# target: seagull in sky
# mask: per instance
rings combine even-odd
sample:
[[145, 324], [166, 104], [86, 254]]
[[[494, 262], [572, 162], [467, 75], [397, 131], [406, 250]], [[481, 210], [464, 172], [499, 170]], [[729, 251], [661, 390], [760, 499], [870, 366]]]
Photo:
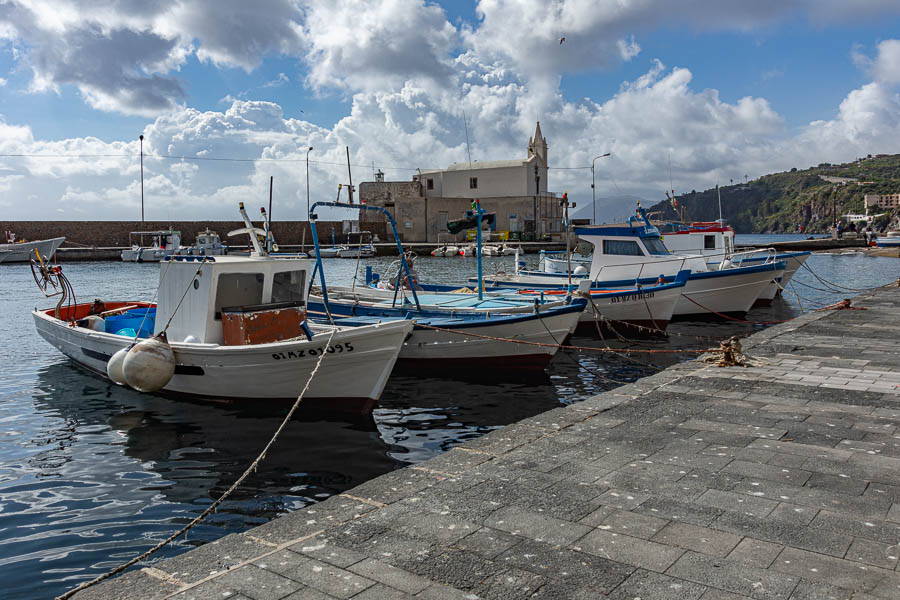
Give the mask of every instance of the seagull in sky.
[[566, 40], [566, 38], [565, 37], [561, 37], [560, 39], [559, 37], [559, 44], [562, 45]]

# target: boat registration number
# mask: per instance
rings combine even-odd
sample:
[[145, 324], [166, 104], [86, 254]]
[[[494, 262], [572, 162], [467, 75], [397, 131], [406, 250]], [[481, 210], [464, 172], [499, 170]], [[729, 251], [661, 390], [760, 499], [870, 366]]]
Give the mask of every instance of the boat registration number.
[[312, 348], [305, 350], [301, 350], [272, 353], [273, 360], [296, 359], [307, 357], [315, 357], [325, 353], [334, 353], [353, 352], [354, 348], [350, 342], [336, 344], [325, 348]]
[[640, 293], [619, 297], [610, 297], [610, 303], [620, 303], [639, 300], [653, 298], [656, 292], [640, 292]]

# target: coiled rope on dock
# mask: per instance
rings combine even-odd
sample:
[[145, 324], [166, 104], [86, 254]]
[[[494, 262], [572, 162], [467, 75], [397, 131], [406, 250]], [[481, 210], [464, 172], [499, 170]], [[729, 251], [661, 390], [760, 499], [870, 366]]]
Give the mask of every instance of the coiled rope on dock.
[[[107, 572], [66, 592], [54, 600], [66, 600], [76, 594], [122, 572], [133, 565], [149, 557], [157, 552], [204, 520], [236, 490], [251, 473], [255, 472], [257, 468], [280, 435], [301, 403], [322, 363], [327, 353], [321, 353], [304, 386], [291, 408], [264, 448], [235, 482], [203, 512], [186, 525], [152, 548]], [[325, 346], [329, 346], [338, 328], [333, 328]]]

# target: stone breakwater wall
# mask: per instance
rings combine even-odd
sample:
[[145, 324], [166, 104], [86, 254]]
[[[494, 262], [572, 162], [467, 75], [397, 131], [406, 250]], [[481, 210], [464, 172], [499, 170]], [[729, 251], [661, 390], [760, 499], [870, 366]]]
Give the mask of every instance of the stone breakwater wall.
[[[129, 245], [129, 231], [148, 231], [171, 228], [180, 231], [183, 244], [193, 244], [197, 234], [208, 228], [220, 235], [224, 243], [228, 243], [227, 232], [244, 227], [243, 222], [231, 221], [147, 221], [142, 223], [138, 221], [0, 221], [0, 234], [6, 231], [13, 231], [18, 239], [35, 240], [66, 236], [68, 245], [78, 245], [98, 247], [120, 247]], [[312, 245], [312, 235], [307, 221], [277, 221], [272, 225], [275, 238], [280, 245], [300, 245], [305, 234], [306, 245]], [[319, 221], [317, 226], [320, 235], [330, 246], [332, 228], [339, 243], [345, 239], [342, 221]], [[246, 235], [230, 239], [236, 245], [246, 245]]]

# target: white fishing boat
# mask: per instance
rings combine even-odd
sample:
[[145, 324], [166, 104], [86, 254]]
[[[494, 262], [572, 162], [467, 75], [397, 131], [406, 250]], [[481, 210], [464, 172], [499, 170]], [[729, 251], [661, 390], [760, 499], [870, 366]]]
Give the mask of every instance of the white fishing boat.
[[[412, 323], [405, 321], [378, 323], [358, 328], [306, 323], [305, 314], [311, 261], [303, 259], [268, 257], [253, 230], [250, 239], [255, 251], [249, 257], [167, 257], [161, 265], [157, 304], [127, 299], [105, 299], [95, 303], [71, 304], [71, 287], [58, 268], [35, 264], [47, 295], [62, 294], [57, 307], [32, 311], [38, 333], [76, 363], [98, 373], [122, 381], [138, 390], [212, 399], [255, 400], [297, 399], [317, 365], [304, 400], [342, 409], [366, 409], [380, 396]], [[143, 369], [139, 358], [149, 352], [162, 352], [163, 360]], [[140, 341], [152, 332], [154, 337]]]
[[12, 232], [6, 231], [6, 243], [0, 244], [0, 263], [7, 263], [28, 262], [33, 251], [37, 250], [41, 256], [45, 256], [52, 257], [60, 245], [65, 241], [66, 237], [60, 237], [43, 240], [27, 241], [16, 241], [16, 235]]
[[[687, 269], [691, 272], [675, 306], [673, 318], [742, 318], [773, 279], [780, 278], [785, 268], [785, 262], [769, 259], [751, 266], [720, 265], [718, 269], [711, 269], [702, 255], [681, 256], [673, 255], [664, 244], [657, 228], [649, 224], [641, 210], [638, 217], [631, 217], [627, 225], [598, 225], [575, 228], [575, 233], [592, 247], [590, 269], [574, 267], [571, 279], [588, 278], [592, 281], [592, 288], [608, 289], [630, 287], [638, 283], [647, 284], [671, 282], [681, 270]], [[569, 274], [519, 270], [517, 260], [517, 273], [509, 275], [498, 275], [486, 280], [486, 284], [501, 287], [512, 285], [520, 288], [536, 286], [546, 288], [559, 287], [566, 282]]]
[[810, 251], [786, 252], [779, 253], [771, 249], [751, 249], [737, 252], [734, 241], [735, 230], [723, 220], [711, 222], [694, 222], [689, 225], [679, 224], [668, 224], [661, 230], [667, 248], [677, 255], [704, 255], [711, 267], [717, 268], [724, 263], [728, 266], [761, 264], [772, 259], [785, 262], [785, 270], [779, 280], [773, 280], [761, 294], [755, 303], [756, 307], [768, 305], [787, 286], [798, 269], [802, 267], [810, 255]]
[[181, 253], [181, 235], [179, 231], [168, 229], [153, 231], [136, 231], [130, 232], [129, 237], [131, 247], [121, 252], [121, 259], [125, 262], [158, 262], [168, 257]]

